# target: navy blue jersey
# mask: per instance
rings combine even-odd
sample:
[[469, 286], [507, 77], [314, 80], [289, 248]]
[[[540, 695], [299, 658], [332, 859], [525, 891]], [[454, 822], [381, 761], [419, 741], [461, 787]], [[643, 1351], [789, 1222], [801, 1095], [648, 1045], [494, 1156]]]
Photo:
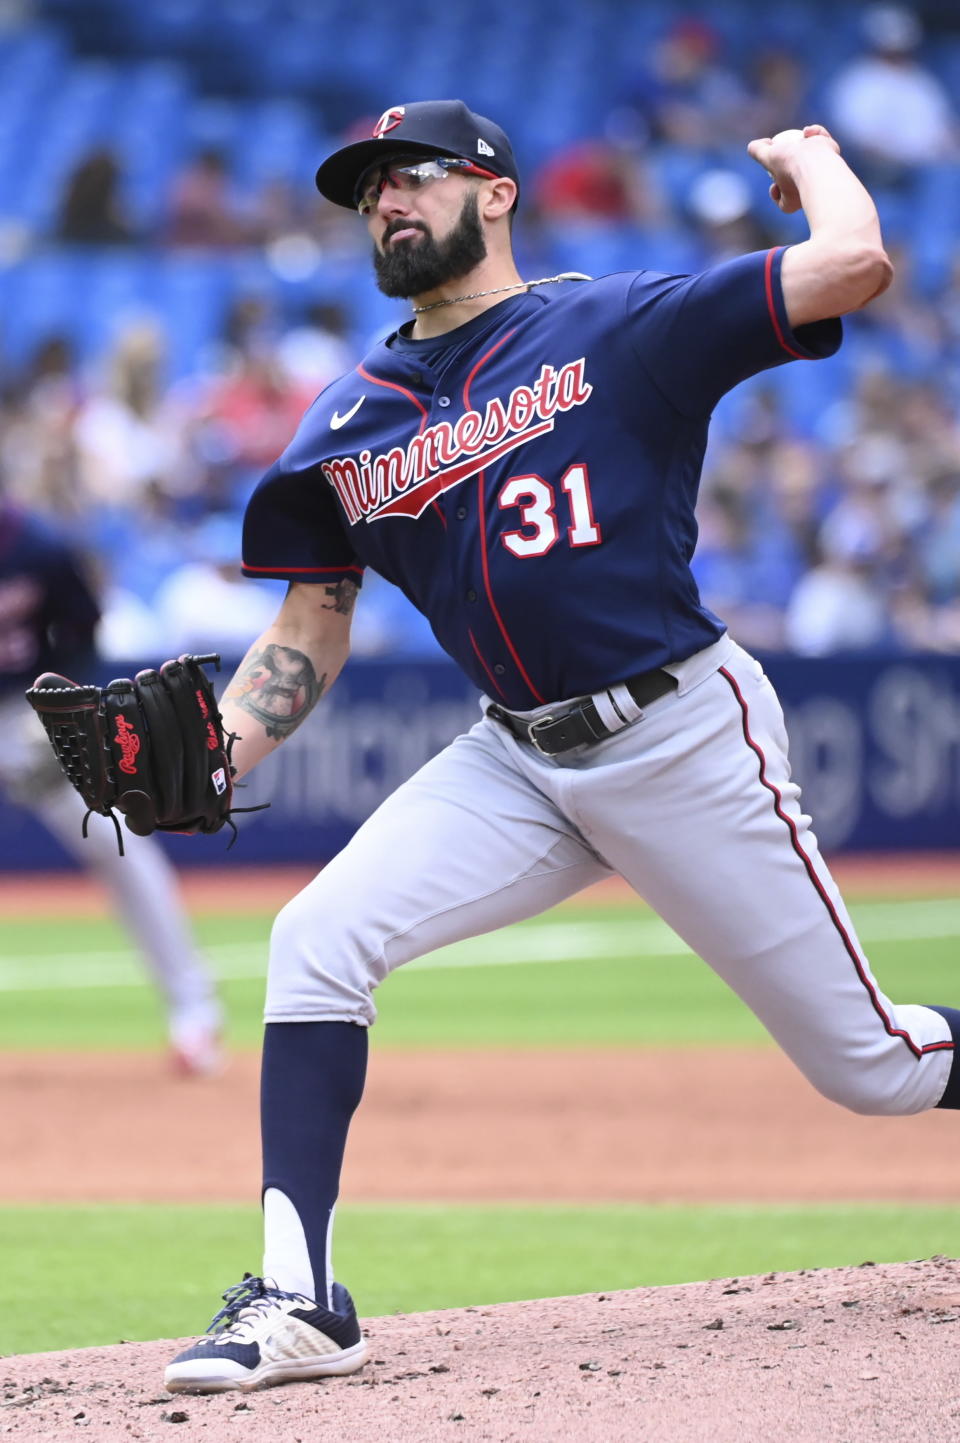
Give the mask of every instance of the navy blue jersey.
[[0, 699], [26, 690], [41, 671], [79, 672], [90, 664], [99, 608], [73, 552], [45, 523], [13, 507], [0, 506]]
[[366, 565], [396, 584], [427, 617], [439, 642], [481, 689], [516, 710], [585, 694], [671, 661], [680, 661], [719, 638], [725, 627], [702, 605], [689, 567], [697, 536], [694, 512], [711, 411], [724, 393], [749, 376], [789, 360], [833, 354], [841, 340], [839, 320], [790, 330], [780, 286], [781, 249], [744, 256], [692, 277], [633, 272], [548, 286], [508, 299], [443, 337], [417, 342], [394, 334], [323, 392], [305, 416], [291, 444], [251, 497], [244, 526], [244, 571], [249, 575], [313, 582], [360, 581]]

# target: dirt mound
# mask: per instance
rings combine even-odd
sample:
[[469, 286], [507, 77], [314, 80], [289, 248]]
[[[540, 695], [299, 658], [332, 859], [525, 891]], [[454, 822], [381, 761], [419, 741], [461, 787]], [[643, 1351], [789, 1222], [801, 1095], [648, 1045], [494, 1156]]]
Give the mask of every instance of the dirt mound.
[[957, 1340], [960, 1333], [960, 1262], [937, 1257], [927, 1261], [786, 1274], [372, 1319], [366, 1326], [372, 1359], [356, 1377], [241, 1394], [171, 1398], [158, 1382], [176, 1343], [131, 1344], [0, 1360], [0, 1432], [30, 1443], [71, 1437], [217, 1443], [224, 1439], [287, 1443], [334, 1437], [357, 1443], [415, 1443], [435, 1439], [599, 1443], [738, 1443], [747, 1438], [817, 1443], [868, 1436], [877, 1443], [935, 1443], [960, 1436], [960, 1388], [956, 1381]]

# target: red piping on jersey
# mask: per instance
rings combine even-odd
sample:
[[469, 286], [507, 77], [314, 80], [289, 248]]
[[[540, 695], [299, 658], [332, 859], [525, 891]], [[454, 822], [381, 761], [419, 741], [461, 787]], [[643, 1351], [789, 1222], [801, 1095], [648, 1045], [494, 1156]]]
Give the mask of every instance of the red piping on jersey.
[[465, 411], [470, 409], [469, 392], [473, 379], [481, 368], [493, 354], [515, 334], [516, 327], [503, 336], [481, 357], [470, 372], [464, 385], [463, 398]]
[[505, 694], [488, 664], [482, 654], [477, 643], [472, 630], [468, 629], [468, 636], [472, 647], [480, 663], [492, 686], [499, 692], [500, 696], [505, 698]]
[[774, 258], [781, 247], [775, 247], [767, 252], [764, 270], [764, 282], [767, 305], [774, 331], [777, 339], [782, 348], [792, 357], [798, 359], [810, 359], [801, 352], [791, 347], [785, 339], [776, 310], [773, 293], [772, 271]]
[[277, 566], [256, 566], [241, 561], [242, 568], [246, 571], [261, 572], [282, 571], [284, 575], [288, 573], [307, 574], [355, 572], [361, 576], [364, 572], [365, 568], [361, 566], [349, 565], [334, 567], [299, 567]]
[[421, 429], [427, 418], [427, 411], [422, 402], [408, 389], [396, 383], [384, 379], [378, 378], [367, 371], [362, 364], [358, 364], [356, 368], [359, 375], [370, 383], [394, 390], [405, 396], [421, 413]]
[[[490, 607], [509, 652], [528, 689], [539, 704], [545, 704], [545, 700], [533, 684], [522, 662], [495, 603], [490, 582], [484, 506], [485, 480], [485, 471], [481, 470], [478, 477], [478, 500], [482, 571], [485, 590]], [[515, 328], [503, 336], [479, 359], [467, 377], [463, 391], [463, 403], [465, 411], [470, 409], [470, 387], [475, 376], [492, 355], [515, 334]]]
[[781, 791], [766, 777], [766, 759], [762, 749], [750, 734], [748, 706], [736, 681], [726, 668], [722, 667], [718, 670], [731, 687], [741, 711], [743, 732], [747, 744], [760, 761], [759, 778], [761, 783], [774, 797], [776, 815], [783, 821], [789, 831], [792, 848], [803, 863], [808, 876], [824, 905], [864, 988], [867, 992], [874, 1010], [880, 1019], [888, 1036], [901, 1038], [918, 1060], [924, 1055], [935, 1051], [954, 1051], [954, 1041], [937, 1042], [921, 1046], [904, 1030], [895, 1028], [880, 1002], [876, 989], [857, 950], [832, 901], [816, 873], [809, 855], [803, 848], [795, 821], [784, 811]]
[[[421, 435], [428, 418], [428, 411], [416, 395], [408, 389], [398, 384], [375, 376], [364, 368], [361, 362], [357, 364], [356, 371], [361, 377], [371, 383], [382, 387], [395, 390], [404, 396], [419, 410], [421, 417], [417, 435]], [[435, 499], [432, 504], [434, 509], [445, 529], [447, 524], [445, 515]]]

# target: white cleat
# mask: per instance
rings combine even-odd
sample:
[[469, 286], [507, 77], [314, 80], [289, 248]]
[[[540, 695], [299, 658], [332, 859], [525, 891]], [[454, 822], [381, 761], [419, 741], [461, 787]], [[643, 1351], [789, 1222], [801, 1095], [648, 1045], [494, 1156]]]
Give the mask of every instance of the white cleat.
[[225, 1306], [213, 1319], [205, 1337], [176, 1357], [165, 1370], [165, 1387], [172, 1393], [211, 1393], [236, 1389], [245, 1391], [280, 1383], [353, 1373], [362, 1367], [368, 1355], [350, 1295], [341, 1284], [333, 1284], [333, 1312], [303, 1295], [279, 1290], [271, 1280], [247, 1276], [224, 1293]]

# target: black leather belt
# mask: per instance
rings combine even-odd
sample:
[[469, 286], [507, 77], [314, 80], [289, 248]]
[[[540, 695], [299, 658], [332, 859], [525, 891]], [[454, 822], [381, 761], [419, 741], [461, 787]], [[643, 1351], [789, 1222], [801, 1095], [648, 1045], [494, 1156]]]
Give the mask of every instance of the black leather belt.
[[[585, 697], [558, 715], [549, 714], [533, 721], [524, 720], [494, 702], [489, 706], [486, 714], [499, 722], [518, 739], [529, 742], [544, 755], [553, 756], [581, 745], [593, 744], [616, 734], [616, 729], [609, 728], [602, 720], [592, 697]], [[623, 683], [639, 707], [643, 708], [677, 687], [677, 679], [668, 672], [658, 669], [629, 678]], [[612, 704], [616, 710], [616, 702], [611, 698]]]

